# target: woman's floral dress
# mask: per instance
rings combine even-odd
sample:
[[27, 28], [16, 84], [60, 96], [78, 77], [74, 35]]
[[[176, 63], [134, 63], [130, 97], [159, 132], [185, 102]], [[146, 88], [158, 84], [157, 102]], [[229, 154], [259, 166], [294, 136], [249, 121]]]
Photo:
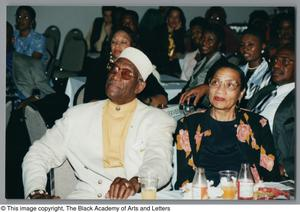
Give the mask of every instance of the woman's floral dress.
[[204, 167], [207, 179], [214, 181], [216, 186], [219, 182], [219, 176], [218, 171], [227, 169], [239, 171], [241, 163], [245, 162], [253, 165], [253, 172], [255, 179], [259, 178], [265, 181], [277, 181], [281, 179], [275, 153], [275, 149], [273, 139], [268, 122], [265, 118], [254, 113], [239, 109], [236, 113], [236, 119], [232, 121], [225, 121], [225, 122], [214, 120], [210, 115], [210, 110], [202, 112], [196, 112], [179, 120], [177, 126], [174, 139], [177, 151], [177, 180], [175, 185], [175, 189], [179, 189], [184, 183], [192, 182], [194, 174], [194, 167]]

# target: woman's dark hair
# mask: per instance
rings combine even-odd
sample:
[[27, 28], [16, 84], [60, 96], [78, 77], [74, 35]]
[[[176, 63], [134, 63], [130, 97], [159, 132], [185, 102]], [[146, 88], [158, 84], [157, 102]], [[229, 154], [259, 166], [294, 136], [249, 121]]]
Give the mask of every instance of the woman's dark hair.
[[261, 44], [264, 43], [265, 43], [266, 39], [264, 34], [265, 33], [257, 29], [253, 28], [249, 28], [247, 29], [244, 31], [243, 31], [241, 36], [243, 36], [247, 34], [252, 35], [258, 38], [259, 39]]
[[209, 74], [207, 82], [209, 83], [211, 81], [214, 76], [218, 71], [219, 70], [223, 68], [227, 68], [231, 69], [235, 71], [239, 74], [240, 78], [240, 82], [241, 82], [240, 86], [240, 90], [242, 91], [247, 88], [247, 83], [246, 81], [244, 72], [236, 65], [228, 62], [225, 62], [221, 61], [223, 62], [218, 62], [213, 65], [210, 70], [210, 74], [208, 73]]
[[253, 11], [251, 14], [250, 12], [248, 23], [250, 25], [254, 24], [253, 22], [257, 21], [258, 20], [262, 20], [266, 22], [269, 21], [269, 17], [268, 13], [264, 10], [257, 10]]
[[34, 9], [30, 6], [19, 6], [16, 11], [16, 20], [20, 14], [21, 10], [23, 10], [27, 11], [29, 15], [32, 22], [32, 29], [35, 29], [36, 25], [36, 13]]
[[185, 29], [186, 27], [186, 19], [184, 13], [181, 8], [172, 6], [173, 7], [169, 7], [166, 14], [165, 19], [166, 22], [169, 16], [170, 16], [171, 12], [175, 10], [176, 11], [178, 11], [180, 15], [180, 19], [182, 23], [182, 27], [181, 28]]

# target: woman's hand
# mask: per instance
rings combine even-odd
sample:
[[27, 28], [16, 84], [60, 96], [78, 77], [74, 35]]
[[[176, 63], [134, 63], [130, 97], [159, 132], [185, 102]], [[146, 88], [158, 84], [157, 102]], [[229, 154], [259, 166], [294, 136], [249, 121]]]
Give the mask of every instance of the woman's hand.
[[128, 180], [125, 178], [117, 177], [112, 183], [110, 186], [110, 188], [105, 197], [111, 199], [126, 199], [130, 196], [134, 195], [136, 193], [140, 190], [140, 184], [138, 181], [138, 177], [134, 177], [129, 180]]
[[196, 97], [195, 98], [193, 102], [193, 105], [197, 105], [201, 98], [207, 94], [208, 92], [208, 85], [206, 84], [202, 84], [189, 90], [185, 92], [181, 95], [179, 103], [182, 104], [184, 104], [184, 102], [189, 102], [192, 97]]

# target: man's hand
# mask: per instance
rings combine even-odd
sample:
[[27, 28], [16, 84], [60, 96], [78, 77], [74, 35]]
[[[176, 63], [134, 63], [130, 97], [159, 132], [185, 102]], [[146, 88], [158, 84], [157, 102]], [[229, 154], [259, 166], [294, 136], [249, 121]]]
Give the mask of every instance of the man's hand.
[[138, 177], [134, 177], [129, 180], [128, 180], [124, 178], [117, 177], [112, 183], [109, 190], [106, 195], [106, 198], [115, 199], [126, 199], [130, 196], [134, 195], [136, 193], [140, 190], [140, 184], [138, 181]]
[[208, 92], [208, 85], [206, 84], [202, 84], [198, 86], [193, 88], [192, 89], [185, 92], [181, 95], [179, 104], [184, 104], [184, 102], [188, 102], [189, 103], [191, 97], [195, 97], [194, 102], [193, 100], [193, 105], [195, 105], [196, 106], [202, 97], [206, 95]]

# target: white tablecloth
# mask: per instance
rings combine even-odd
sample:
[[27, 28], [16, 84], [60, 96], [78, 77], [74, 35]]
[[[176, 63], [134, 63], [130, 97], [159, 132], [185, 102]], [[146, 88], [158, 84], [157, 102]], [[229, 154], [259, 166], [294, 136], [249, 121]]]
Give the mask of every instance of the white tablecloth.
[[[157, 192], [157, 199], [160, 200], [174, 200], [183, 199], [183, 192], [178, 190], [174, 190], [176, 191], [161, 191]], [[141, 200], [142, 199], [141, 197], [141, 193], [138, 193], [133, 196], [129, 197], [129, 199]]]

